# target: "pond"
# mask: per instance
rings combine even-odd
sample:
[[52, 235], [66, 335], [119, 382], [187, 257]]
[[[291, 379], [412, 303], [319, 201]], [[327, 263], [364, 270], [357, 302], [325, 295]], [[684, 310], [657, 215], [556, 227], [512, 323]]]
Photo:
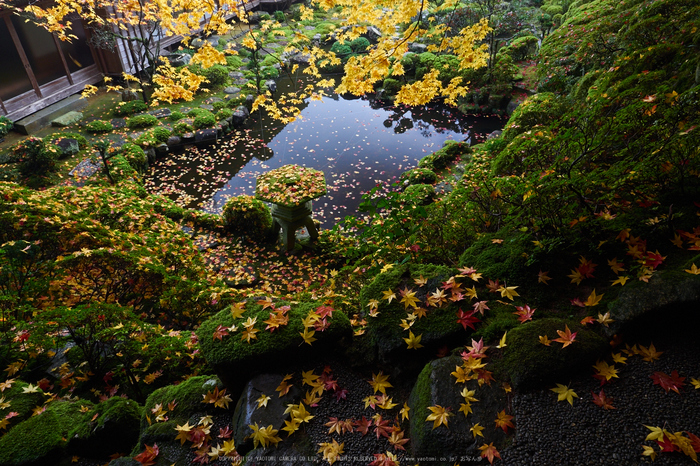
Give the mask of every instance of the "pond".
[[166, 195], [184, 207], [195, 208], [219, 214], [227, 199], [235, 195], [254, 194], [256, 179], [260, 174], [287, 164], [297, 164], [324, 171], [329, 193], [314, 202], [314, 217], [320, 220], [323, 228], [330, 228], [347, 215], [355, 214], [363, 192], [368, 191], [378, 183], [395, 181], [403, 171], [415, 167], [421, 158], [439, 149], [448, 140], [479, 142], [489, 133], [502, 127], [505, 120], [494, 116], [466, 116], [445, 106], [436, 105], [417, 107], [394, 106], [363, 98], [344, 98], [335, 94], [318, 101], [307, 101], [299, 119], [285, 126], [256, 112], [246, 121], [246, 128], [232, 133], [215, 146], [194, 148], [159, 159], [147, 177], [146, 186], [149, 191]]

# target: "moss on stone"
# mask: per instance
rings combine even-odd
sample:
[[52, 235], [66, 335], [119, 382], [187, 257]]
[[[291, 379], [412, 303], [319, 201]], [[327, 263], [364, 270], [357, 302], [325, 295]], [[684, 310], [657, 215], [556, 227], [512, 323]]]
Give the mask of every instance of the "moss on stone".
[[[323, 350], [351, 337], [352, 330], [348, 317], [342, 312], [336, 309], [327, 320], [331, 325], [324, 331], [317, 331], [314, 336], [317, 340], [310, 346], [305, 343], [301, 334], [304, 330], [303, 319], [323, 303], [314, 301], [295, 303], [283, 301], [275, 303], [276, 309], [290, 304], [288, 325], [281, 326], [273, 331], [266, 330], [263, 322], [270, 317], [271, 310], [251, 300], [245, 306], [245, 313], [234, 321], [230, 309], [225, 309], [204, 322], [197, 331], [203, 356], [227, 386], [237, 395], [245, 382], [252, 374], [264, 368], [269, 371], [271, 367], [282, 366], [307, 354]], [[244, 329], [242, 324], [247, 318], [256, 319], [256, 327], [260, 330], [249, 343], [241, 336]], [[235, 325], [237, 329], [221, 339], [213, 338], [214, 331], [220, 326], [229, 328]]]
[[33, 409], [44, 404], [46, 396], [41, 389], [36, 392], [25, 393], [25, 389], [30, 385], [22, 380], [16, 380], [11, 387], [0, 394], [0, 398], [4, 398], [5, 401], [10, 403], [9, 407], [0, 410], [0, 417], [5, 418], [5, 416], [11, 412], [17, 413], [17, 415], [9, 420], [10, 423], [7, 429], [11, 429], [15, 425], [32, 416]]
[[[503, 351], [503, 358], [495, 363], [494, 371], [498, 378], [510, 379], [514, 388], [519, 389], [540, 387], [566, 377], [583, 366], [591, 364], [609, 349], [607, 340], [593, 331], [585, 328], [576, 321], [557, 318], [544, 318], [525, 323], [511, 330], [508, 334], [507, 346]], [[557, 342], [552, 342], [549, 347], [539, 342], [539, 336], [547, 335], [550, 340], [558, 338], [557, 330], [564, 330], [567, 325], [572, 332], [577, 332], [575, 342], [566, 348]]]

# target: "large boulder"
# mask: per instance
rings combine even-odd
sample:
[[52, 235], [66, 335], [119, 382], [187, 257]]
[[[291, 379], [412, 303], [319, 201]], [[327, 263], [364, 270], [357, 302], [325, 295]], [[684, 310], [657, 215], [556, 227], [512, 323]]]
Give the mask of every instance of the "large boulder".
[[[234, 304], [202, 323], [197, 333], [202, 353], [208, 363], [228, 388], [233, 396], [238, 396], [247, 382], [251, 377], [264, 371], [284, 370], [290, 363], [305, 358], [331, 351], [336, 345], [351, 338], [352, 330], [348, 317], [341, 311], [335, 310], [324, 318], [323, 328], [305, 327], [323, 304], [315, 301], [294, 303], [284, 301], [274, 302], [271, 308], [267, 301], [250, 299], [247, 303]], [[280, 313], [281, 321], [287, 320], [276, 326], [272, 313]], [[304, 337], [312, 333], [314, 340], [308, 345]]]
[[[480, 457], [479, 445], [493, 442], [498, 449], [505, 444], [506, 433], [495, 425], [494, 421], [503, 409], [508, 413], [506, 393], [496, 382], [481, 385], [475, 380], [459, 383], [451, 373], [463, 364], [462, 358], [458, 354], [429, 362], [419, 375], [409, 398], [411, 448], [414, 457], [435, 458], [430, 464], [453, 465], [463, 456]], [[447, 408], [452, 415], [448, 417], [448, 426], [440, 425], [435, 428], [434, 421], [426, 419], [432, 413], [428, 408], [437, 406]], [[467, 404], [461, 393], [465, 389], [475, 392], [469, 396], [478, 400], [469, 402], [472, 412], [467, 415], [460, 411], [461, 404]], [[477, 423], [484, 428], [482, 437], [475, 437], [470, 430]]]
[[[508, 344], [503, 350], [503, 357], [496, 365], [495, 373], [501, 378], [509, 380], [514, 389], [522, 389], [539, 388], [571, 375], [582, 368], [591, 365], [609, 350], [608, 340], [592, 330], [575, 321], [552, 317], [534, 320], [518, 326], [507, 333]], [[558, 331], [565, 331], [567, 325], [571, 332], [577, 332], [574, 343], [566, 347], [556, 341], [547, 346], [540, 342], [540, 336], [547, 336], [551, 341], [559, 337]]]
[[[377, 275], [373, 281], [362, 289], [360, 296], [361, 308], [368, 312], [376, 305], [376, 316], [368, 315], [365, 340], [369, 343], [362, 355], [368, 363], [378, 362], [418, 372], [437, 349], [444, 345], [455, 346], [469, 342], [469, 333], [458, 322], [458, 314], [461, 309], [468, 314], [472, 307], [468, 298], [454, 302], [447, 299], [439, 307], [429, 306], [426, 302], [429, 295], [436, 292], [443, 284], [455, 276], [455, 271], [448, 267], [432, 265], [404, 264]], [[401, 291], [406, 289], [415, 292], [416, 306], [426, 311], [424, 316], [416, 318], [410, 329], [406, 330], [401, 326], [415, 309], [401, 302]], [[416, 349], [409, 349], [405, 339], [410, 336], [409, 330], [415, 337], [421, 336], [420, 344], [424, 347]], [[390, 300], [384, 297], [389, 290], [395, 294], [396, 298]], [[414, 280], [422, 278], [426, 279], [425, 284], [418, 286]], [[462, 277], [455, 280], [458, 282], [470, 280]], [[446, 299], [452, 294], [447, 290]]]
[[25, 465], [58, 464], [61, 460], [68, 461], [73, 456], [105, 460], [113, 454], [130, 450], [138, 439], [138, 428], [141, 409], [136, 402], [116, 397], [96, 405], [86, 400], [67, 401], [63, 400], [50, 402], [44, 405], [42, 411], [11, 427], [7, 433], [0, 438], [0, 457], [5, 465]]

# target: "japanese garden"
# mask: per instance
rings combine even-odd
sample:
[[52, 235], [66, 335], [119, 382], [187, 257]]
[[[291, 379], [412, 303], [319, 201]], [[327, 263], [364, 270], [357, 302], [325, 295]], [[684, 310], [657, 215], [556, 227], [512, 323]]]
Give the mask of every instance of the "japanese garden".
[[436, 0], [191, 2], [54, 0], [45, 2], [0, 0], [0, 351], [0, 465], [247, 465], [694, 464], [700, 451], [700, 129], [700, 4], [695, 0]]

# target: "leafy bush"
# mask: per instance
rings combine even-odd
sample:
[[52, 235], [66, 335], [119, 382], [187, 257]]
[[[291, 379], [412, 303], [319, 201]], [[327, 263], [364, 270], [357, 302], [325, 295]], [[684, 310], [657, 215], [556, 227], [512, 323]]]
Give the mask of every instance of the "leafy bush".
[[14, 124], [10, 119], [4, 116], [0, 116], [0, 138], [2, 138], [6, 136], [12, 128]]
[[227, 66], [231, 68], [237, 69], [241, 67], [243, 63], [240, 57], [236, 55], [227, 55], [226, 58]]
[[116, 116], [127, 116], [146, 111], [148, 107], [143, 101], [139, 100], [136, 100], [128, 102], [122, 102], [117, 105], [111, 112]]
[[184, 118], [185, 118], [186, 115], [183, 113], [179, 111], [173, 111], [169, 117], [168, 117], [170, 121], [175, 122], [176, 122]]
[[282, 23], [286, 20], [285, 15], [283, 11], [278, 10], [274, 12], [274, 17], [277, 22]]
[[426, 168], [416, 168], [403, 172], [399, 180], [405, 184], [434, 184], [437, 180], [437, 175], [433, 171]]
[[194, 130], [193, 126], [189, 123], [185, 121], [180, 121], [174, 125], [173, 131], [175, 135], [181, 136], [186, 133], [190, 133], [194, 131]]
[[207, 114], [202, 114], [194, 118], [193, 126], [195, 129], [199, 129], [212, 127], [216, 125], [216, 117], [211, 112], [207, 112]]
[[188, 117], [195, 118], [199, 116], [204, 116], [212, 113], [208, 110], [200, 108], [192, 108], [187, 114]]
[[208, 88], [211, 88], [224, 85], [228, 79], [228, 70], [225, 66], [216, 64], [210, 67], [202, 70], [201, 74], [206, 77], [209, 82], [207, 85]]
[[251, 196], [236, 196], [228, 200], [225, 205], [223, 211], [224, 224], [226, 229], [237, 234], [246, 235], [252, 239], [267, 238], [272, 226], [272, 218], [267, 205]]
[[85, 130], [91, 133], [104, 133], [109, 132], [113, 130], [113, 126], [110, 122], [102, 120], [95, 120], [90, 122], [85, 125]]
[[409, 186], [404, 190], [402, 198], [403, 202], [412, 205], [420, 205], [422, 206], [430, 204], [433, 200], [436, 193], [434, 187], [428, 184], [414, 184]]
[[217, 112], [216, 116], [215, 116], [218, 121], [224, 120], [229, 118], [233, 115], [233, 111], [231, 109], [227, 108], [222, 108]]
[[387, 93], [391, 95], [395, 95], [402, 88], [402, 84], [399, 80], [391, 78], [386, 78], [383, 82], [382, 86]]
[[124, 180], [138, 180], [138, 173], [131, 165], [122, 154], [117, 154], [108, 159], [106, 163], [107, 163], [110, 175], [112, 180], [116, 184]]
[[120, 149], [121, 154], [133, 169], [141, 173], [145, 172], [148, 166], [148, 162], [147, 155], [141, 147], [133, 143], [125, 143]]
[[56, 166], [56, 161], [60, 151], [55, 145], [46, 143], [40, 138], [31, 136], [25, 139], [15, 145], [12, 149], [12, 155], [14, 160], [20, 163], [20, 170], [25, 176], [34, 175], [42, 175], [50, 171], [54, 171]]
[[167, 128], [161, 127], [157, 127], [149, 130], [140, 135], [134, 142], [136, 144], [142, 147], [155, 147], [167, 141], [171, 134], [171, 133]]
[[131, 129], [136, 129], [148, 127], [152, 126], [158, 122], [158, 118], [153, 115], [147, 114], [141, 114], [130, 118], [127, 122], [127, 127]]
[[266, 66], [261, 69], [261, 78], [264, 80], [275, 79], [279, 77], [279, 71], [276, 67], [270, 66]]
[[362, 53], [366, 51], [370, 46], [369, 40], [363, 37], [358, 37], [351, 42], [350, 45], [352, 52], [357, 53]]
[[339, 58], [342, 60], [348, 58], [353, 52], [350, 46], [340, 42], [336, 41], [331, 47], [330, 51], [334, 53]]
[[226, 107], [227, 106], [225, 101], [216, 101], [218, 102], [213, 102], [212, 107], [213, 105], [213, 111], [216, 112]]

